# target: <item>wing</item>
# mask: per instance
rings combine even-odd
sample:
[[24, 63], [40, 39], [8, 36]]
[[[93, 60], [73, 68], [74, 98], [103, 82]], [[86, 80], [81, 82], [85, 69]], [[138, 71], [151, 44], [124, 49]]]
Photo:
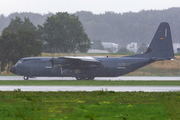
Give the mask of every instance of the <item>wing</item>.
[[54, 60], [54, 64], [58, 64], [62, 66], [62, 68], [70, 68], [68, 69], [72, 68], [76, 69], [80, 69], [87, 68], [85, 69], [92, 68], [96, 68], [100, 66], [100, 62], [94, 58], [92, 57], [74, 57], [69, 56], [65, 57], [59, 57], [55, 59]]

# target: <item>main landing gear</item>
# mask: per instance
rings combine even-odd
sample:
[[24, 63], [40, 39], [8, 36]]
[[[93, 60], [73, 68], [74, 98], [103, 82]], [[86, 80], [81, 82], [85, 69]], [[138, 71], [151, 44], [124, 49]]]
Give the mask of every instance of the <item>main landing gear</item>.
[[24, 76], [24, 78], [23, 76], [24, 80], [28, 80], [29, 78], [29, 76]]
[[94, 80], [95, 77], [74, 77], [78, 80]]

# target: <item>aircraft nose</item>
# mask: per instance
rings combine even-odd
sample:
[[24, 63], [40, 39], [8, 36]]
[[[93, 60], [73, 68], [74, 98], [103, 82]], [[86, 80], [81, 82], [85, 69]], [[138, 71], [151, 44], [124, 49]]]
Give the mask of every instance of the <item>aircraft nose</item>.
[[10, 72], [16, 74], [16, 68], [17, 67], [14, 66], [10, 67]]

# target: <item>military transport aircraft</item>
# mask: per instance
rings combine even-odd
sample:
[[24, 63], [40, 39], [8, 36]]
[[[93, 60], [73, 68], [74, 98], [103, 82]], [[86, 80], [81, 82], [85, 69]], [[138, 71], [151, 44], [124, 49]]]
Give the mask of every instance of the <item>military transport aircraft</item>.
[[24, 79], [27, 80], [32, 77], [74, 77], [78, 80], [92, 80], [96, 77], [115, 77], [123, 75], [136, 70], [155, 61], [170, 60], [174, 58], [174, 50], [173, 52], [171, 33], [169, 25], [167, 22], [161, 22], [147, 50], [144, 54], [140, 54], [122, 57], [107, 57], [109, 56], [103, 57], [75, 57], [71, 56], [59, 57], [29, 57], [20, 59], [14, 66], [10, 67], [10, 72], [11, 72], [18, 75], [24, 76]]

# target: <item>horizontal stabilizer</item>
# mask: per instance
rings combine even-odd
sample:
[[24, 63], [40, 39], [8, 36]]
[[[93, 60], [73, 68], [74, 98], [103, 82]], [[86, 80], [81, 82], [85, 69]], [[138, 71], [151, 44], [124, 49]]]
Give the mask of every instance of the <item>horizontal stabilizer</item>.
[[173, 58], [165, 58], [155, 57], [150, 58], [155, 61], [156, 61], [169, 60], [175, 59]]

